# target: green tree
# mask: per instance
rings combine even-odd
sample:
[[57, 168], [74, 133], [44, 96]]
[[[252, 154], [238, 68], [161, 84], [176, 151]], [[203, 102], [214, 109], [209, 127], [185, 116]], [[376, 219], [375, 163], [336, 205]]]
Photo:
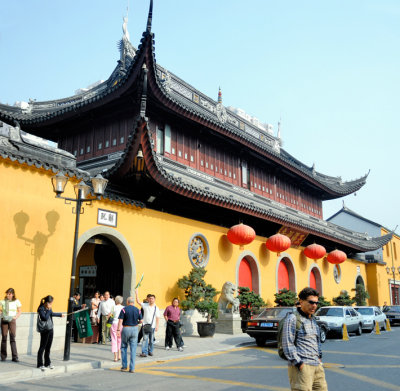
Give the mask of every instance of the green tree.
[[280, 291], [273, 296], [275, 296], [275, 300], [274, 301], [279, 307], [284, 306], [294, 306], [297, 300], [297, 294], [285, 288], [278, 290]]
[[177, 284], [179, 288], [184, 289], [185, 299], [181, 301], [181, 307], [183, 310], [196, 309], [202, 314], [207, 317], [207, 322], [211, 322], [211, 319], [216, 319], [218, 316], [218, 305], [214, 299], [216, 295], [220, 293], [211, 285], [206, 283], [204, 279], [206, 272], [205, 268], [193, 268], [190, 272], [188, 276], [184, 276], [178, 280]]
[[238, 287], [238, 296], [240, 303], [240, 314], [241, 318], [245, 320], [250, 318], [256, 310], [257, 310], [261, 307], [265, 306], [265, 302], [259, 295], [252, 291], [247, 287]]
[[366, 290], [363, 284], [357, 284], [355, 290], [356, 292], [354, 298], [353, 296], [353, 300], [355, 300], [357, 306], [365, 306], [367, 305], [367, 301], [366, 300], [370, 298], [370, 296], [368, 292]]
[[331, 304], [331, 302], [326, 300], [324, 297], [325, 296], [319, 296], [318, 303], [318, 308], [326, 306], [330, 306]]
[[335, 297], [332, 299], [335, 304], [335, 305], [342, 306], [350, 306], [356, 301], [350, 297], [347, 291], [343, 290], [344, 291], [341, 291], [339, 296]]

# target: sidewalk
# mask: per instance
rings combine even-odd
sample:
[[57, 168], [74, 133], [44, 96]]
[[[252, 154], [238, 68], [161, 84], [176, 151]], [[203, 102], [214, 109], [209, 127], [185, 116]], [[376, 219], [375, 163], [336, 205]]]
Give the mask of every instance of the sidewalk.
[[[19, 357], [20, 362], [16, 363], [12, 362], [10, 357], [4, 362], [0, 362], [0, 385], [49, 377], [72, 372], [86, 371], [92, 369], [120, 367], [122, 363], [113, 361], [113, 356], [110, 343], [106, 345], [71, 343], [71, 356], [68, 362], [63, 361], [63, 351], [56, 351], [51, 353], [52, 364], [56, 367], [52, 370], [47, 369], [44, 373], [36, 367], [36, 355], [23, 355]], [[219, 334], [215, 334], [213, 338], [201, 338], [197, 336], [189, 337], [184, 337], [185, 348], [183, 352], [178, 352], [175, 346], [169, 351], [164, 350], [164, 340], [160, 340], [154, 347], [154, 356], [145, 358], [137, 357], [141, 352], [141, 346], [138, 346], [137, 351], [136, 366], [153, 361], [165, 360], [227, 350], [240, 346], [245, 346], [254, 342], [254, 340], [245, 334], [233, 335]]]

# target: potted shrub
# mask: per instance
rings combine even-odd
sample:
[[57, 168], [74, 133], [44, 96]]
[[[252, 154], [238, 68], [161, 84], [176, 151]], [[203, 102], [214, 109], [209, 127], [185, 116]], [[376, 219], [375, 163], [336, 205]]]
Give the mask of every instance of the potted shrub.
[[251, 319], [252, 315], [261, 307], [266, 305], [262, 297], [253, 291], [252, 291], [247, 287], [238, 287], [238, 296], [240, 304], [240, 314], [242, 321], [242, 330], [248, 319]]
[[281, 289], [279, 292], [275, 294], [275, 298], [274, 302], [276, 303], [278, 307], [284, 307], [288, 306], [289, 307], [294, 306], [297, 300], [297, 294], [285, 288]]
[[335, 305], [340, 306], [352, 306], [352, 305], [355, 301], [356, 300], [351, 298], [346, 290], [342, 290], [344, 291], [341, 291], [339, 296], [333, 298], [332, 301], [333, 301]]
[[354, 299], [357, 306], [366, 306], [367, 304], [367, 299], [371, 298], [370, 297], [369, 293], [366, 290], [364, 285], [362, 284], [357, 284], [355, 290], [355, 296], [352, 298]]
[[215, 324], [212, 320], [218, 318], [218, 305], [214, 298], [219, 292], [213, 287], [205, 282], [204, 277], [207, 271], [203, 268], [193, 268], [190, 272], [188, 276], [184, 276], [177, 281], [178, 287], [184, 290], [185, 298], [181, 303], [181, 309], [186, 310], [195, 309], [204, 316], [206, 317], [206, 322], [197, 322], [197, 327], [200, 337], [212, 337], [215, 332]]

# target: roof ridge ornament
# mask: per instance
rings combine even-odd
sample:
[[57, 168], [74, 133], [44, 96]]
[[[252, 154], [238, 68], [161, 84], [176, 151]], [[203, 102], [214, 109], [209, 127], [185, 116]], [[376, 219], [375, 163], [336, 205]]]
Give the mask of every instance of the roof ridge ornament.
[[222, 96], [221, 87], [219, 87], [218, 95], [218, 99], [217, 102], [222, 104]]
[[153, 0], [150, 0], [150, 4], [149, 9], [147, 23], [147, 29], [146, 29], [148, 33], [151, 33], [152, 23], [153, 4]]

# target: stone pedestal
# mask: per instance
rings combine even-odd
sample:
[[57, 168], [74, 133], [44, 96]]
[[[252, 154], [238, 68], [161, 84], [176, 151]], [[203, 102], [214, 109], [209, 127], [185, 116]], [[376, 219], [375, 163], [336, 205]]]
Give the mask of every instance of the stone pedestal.
[[239, 314], [222, 313], [220, 312], [216, 321], [216, 333], [227, 334], [235, 335], [236, 334], [240, 334], [242, 333], [241, 324], [241, 318]]
[[197, 323], [198, 321], [203, 322], [207, 319], [196, 310], [186, 310], [188, 311], [184, 311], [183, 315], [181, 317], [181, 321], [182, 325], [181, 332], [183, 336], [197, 336], [199, 335], [197, 331]]

